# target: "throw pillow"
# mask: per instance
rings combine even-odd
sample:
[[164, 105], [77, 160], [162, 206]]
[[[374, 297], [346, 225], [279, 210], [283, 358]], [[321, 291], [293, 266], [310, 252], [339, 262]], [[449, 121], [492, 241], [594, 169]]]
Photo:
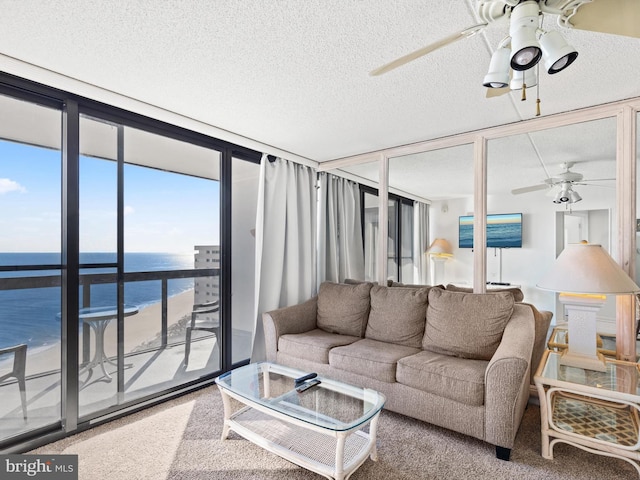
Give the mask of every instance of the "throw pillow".
[[505, 292], [478, 294], [449, 291], [435, 288], [430, 290], [427, 311], [427, 321], [422, 345], [423, 349], [438, 353], [473, 359], [490, 360], [500, 343], [504, 329], [513, 312], [514, 304], [514, 298], [511, 293]]
[[371, 303], [371, 308], [365, 334], [366, 338], [379, 341], [420, 348], [424, 334], [428, 294], [431, 287], [413, 288], [396, 288], [380, 286], [374, 286], [370, 291]]
[[352, 285], [327, 282], [322, 282], [318, 293], [317, 314], [317, 327], [327, 332], [362, 337], [364, 334], [370, 306], [370, 291], [373, 283], [361, 283]]

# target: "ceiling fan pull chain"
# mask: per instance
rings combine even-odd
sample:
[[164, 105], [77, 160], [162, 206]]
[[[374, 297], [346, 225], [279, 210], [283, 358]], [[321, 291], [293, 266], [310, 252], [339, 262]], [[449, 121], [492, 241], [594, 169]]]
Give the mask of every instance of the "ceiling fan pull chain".
[[521, 101], [526, 101], [526, 82], [525, 84], [523, 80], [522, 88], [522, 92]]
[[540, 116], [541, 115], [541, 111], [540, 104], [541, 103], [540, 96], [540, 82], [539, 69], [539, 65], [540, 64], [536, 65], [536, 74], [537, 78], [536, 87], [536, 116]]

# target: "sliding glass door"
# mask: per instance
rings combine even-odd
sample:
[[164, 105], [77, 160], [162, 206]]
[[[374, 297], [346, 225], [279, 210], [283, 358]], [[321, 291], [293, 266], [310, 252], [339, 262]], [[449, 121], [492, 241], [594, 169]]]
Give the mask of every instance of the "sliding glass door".
[[80, 125], [80, 261], [81, 265], [79, 319], [81, 350], [79, 369], [79, 412], [81, 418], [98, 414], [221, 370], [222, 324], [220, 294], [220, 153], [214, 150], [99, 118], [82, 115]]
[[0, 337], [0, 451], [23, 452], [92, 424], [132, 412], [141, 406], [212, 382], [217, 375], [249, 360], [256, 317], [254, 309], [255, 223], [260, 153], [215, 138], [24, 81], [16, 89], [11, 78], [0, 76]]
[[0, 97], [0, 211], [0, 354], [0, 445], [31, 431], [59, 423], [61, 419], [61, 263], [61, 182], [62, 168], [61, 145], [61, 110], [1, 95]]

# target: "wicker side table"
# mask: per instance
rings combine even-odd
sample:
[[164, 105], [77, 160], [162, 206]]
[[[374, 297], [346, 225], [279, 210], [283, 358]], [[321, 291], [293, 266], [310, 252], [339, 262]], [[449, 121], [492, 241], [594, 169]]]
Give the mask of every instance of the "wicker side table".
[[622, 459], [633, 465], [640, 478], [640, 364], [606, 359], [607, 372], [601, 372], [566, 366], [560, 364], [561, 352], [546, 350], [534, 379], [539, 394], [541, 419], [541, 451], [543, 458], [553, 459], [553, 446], [560, 442], [572, 445], [592, 453]]

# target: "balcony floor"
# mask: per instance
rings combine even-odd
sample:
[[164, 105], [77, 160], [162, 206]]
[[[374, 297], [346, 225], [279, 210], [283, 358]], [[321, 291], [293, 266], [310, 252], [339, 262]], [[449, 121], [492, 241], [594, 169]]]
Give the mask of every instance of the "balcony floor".
[[[108, 373], [114, 378], [110, 381], [104, 377], [99, 366], [90, 371], [81, 372], [79, 398], [80, 422], [88, 416], [93, 416], [101, 410], [116, 406], [173, 387], [195, 380], [209, 373], [220, 370], [220, 350], [214, 335], [208, 335], [193, 339], [188, 367], [184, 365], [185, 343], [180, 343], [161, 348], [125, 355], [124, 392], [119, 394], [117, 390], [116, 367], [106, 363]], [[8, 381], [0, 385], [0, 424], [1, 440], [5, 440], [21, 433], [50, 425], [60, 420], [61, 414], [61, 379], [60, 370], [44, 374], [29, 376], [26, 381], [27, 403], [27, 421], [23, 419], [18, 383]], [[234, 331], [233, 342], [237, 358], [248, 358], [250, 354], [251, 338], [246, 332]], [[236, 351], [239, 345], [245, 348], [240, 352]]]

